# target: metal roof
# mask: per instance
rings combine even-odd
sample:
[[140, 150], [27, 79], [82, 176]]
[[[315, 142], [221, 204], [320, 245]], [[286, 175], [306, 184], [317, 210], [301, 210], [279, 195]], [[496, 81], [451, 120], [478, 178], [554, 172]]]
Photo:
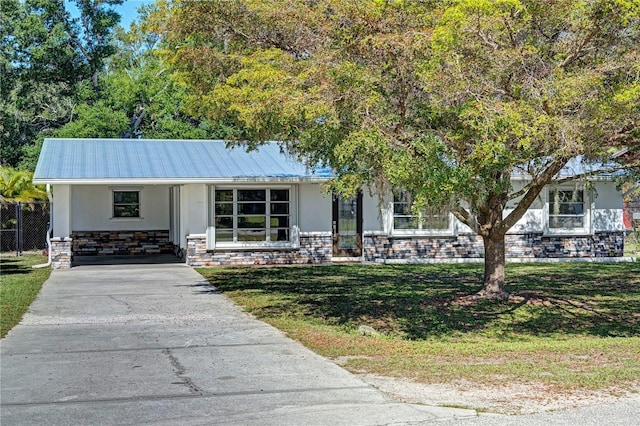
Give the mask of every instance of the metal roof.
[[329, 169], [321, 168], [313, 171], [283, 151], [277, 143], [269, 142], [250, 152], [239, 146], [227, 148], [225, 141], [217, 140], [156, 140], [134, 139], [45, 139], [34, 175], [34, 183], [89, 183], [112, 182], [154, 182], [158, 183], [215, 181], [226, 180], [238, 181], [245, 180], [326, 180], [334, 176]]
[[[248, 153], [242, 146], [227, 148], [226, 142], [221, 140], [161, 140], [139, 139], [55, 139], [45, 139], [34, 175], [34, 183], [71, 183], [75, 184], [92, 183], [172, 183], [264, 181], [325, 181], [335, 176], [328, 167], [312, 170], [283, 151], [277, 142], [269, 142]], [[598, 171], [600, 177], [611, 177], [611, 173], [607, 173], [608, 165], [586, 162], [579, 156], [570, 160], [558, 175], [563, 177]], [[516, 169], [512, 178], [530, 178], [524, 171]]]
[[[588, 161], [583, 155], [579, 155], [568, 160], [564, 167], [560, 171], [557, 175], [559, 179], [575, 177], [576, 176], [585, 176], [592, 179], [610, 179], [622, 173], [620, 169], [620, 164], [611, 161], [607, 162], [595, 161]], [[512, 178], [520, 178], [529, 179], [532, 177], [525, 171], [527, 167], [516, 167], [512, 173]]]

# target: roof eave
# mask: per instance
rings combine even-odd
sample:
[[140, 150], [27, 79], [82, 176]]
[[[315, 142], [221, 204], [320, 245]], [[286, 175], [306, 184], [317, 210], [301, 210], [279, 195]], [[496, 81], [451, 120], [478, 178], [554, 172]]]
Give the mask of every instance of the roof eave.
[[[556, 179], [552, 180], [549, 184], [553, 184], [557, 180], [562, 180], [575, 177], [575, 180], [579, 180], [584, 179], [590, 181], [611, 181], [616, 177], [610, 174], [605, 174], [603, 175], [594, 175], [582, 178], [581, 177], [577, 177], [570, 175], [559, 175]], [[531, 176], [527, 175], [515, 175], [511, 177], [511, 181], [530, 181], [532, 180]]]
[[286, 183], [321, 183], [326, 182], [332, 178], [328, 177], [242, 177], [240, 178], [110, 178], [80, 179], [58, 178], [34, 178], [32, 183], [37, 184], [64, 185], [138, 185], [144, 184], [151, 185], [173, 185], [196, 184], [227, 184], [260, 183], [262, 184], [271, 183], [281, 184]]

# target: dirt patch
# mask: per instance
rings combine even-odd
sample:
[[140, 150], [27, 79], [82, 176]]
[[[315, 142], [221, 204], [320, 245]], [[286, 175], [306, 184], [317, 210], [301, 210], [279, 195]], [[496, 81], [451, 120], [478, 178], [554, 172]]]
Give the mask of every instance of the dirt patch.
[[524, 414], [563, 410], [598, 404], [612, 403], [636, 395], [640, 390], [640, 385], [635, 386], [632, 390], [625, 390], [613, 389], [606, 391], [567, 391], [559, 392], [543, 385], [513, 384], [506, 386], [486, 386], [464, 381], [459, 381], [447, 384], [423, 384], [404, 379], [400, 379], [369, 374], [359, 375], [365, 381], [393, 398], [403, 402], [440, 406], [450, 406], [474, 409], [479, 411], [503, 414]]

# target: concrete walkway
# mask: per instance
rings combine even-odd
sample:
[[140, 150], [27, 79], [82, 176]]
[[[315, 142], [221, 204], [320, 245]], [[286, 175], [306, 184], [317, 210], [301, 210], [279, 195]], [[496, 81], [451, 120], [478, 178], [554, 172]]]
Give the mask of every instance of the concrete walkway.
[[405, 404], [391, 400], [356, 377], [284, 336], [277, 330], [245, 314], [189, 267], [177, 264], [81, 266], [63, 271], [54, 271], [23, 321], [1, 342], [1, 425], [212, 424], [245, 425], [358, 425], [418, 424], [475, 417], [474, 411]]

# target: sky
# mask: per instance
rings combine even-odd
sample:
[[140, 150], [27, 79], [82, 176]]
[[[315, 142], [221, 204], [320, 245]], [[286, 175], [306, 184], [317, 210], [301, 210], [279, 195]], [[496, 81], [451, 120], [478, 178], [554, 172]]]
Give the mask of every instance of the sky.
[[[130, 24], [137, 18], [137, 8], [143, 5], [148, 4], [152, 4], [155, 0], [125, 0], [122, 5], [117, 6], [114, 8], [121, 16], [120, 25], [126, 29], [128, 29]], [[78, 15], [78, 11], [74, 3], [69, 1], [65, 1], [66, 8], [71, 12], [72, 16], [77, 17]]]
[[152, 4], [155, 0], [125, 0], [122, 5], [115, 8], [117, 12], [121, 15], [121, 20], [120, 25], [126, 29], [128, 29], [131, 22], [133, 22], [137, 17], [137, 8], [142, 5], [148, 4]]

